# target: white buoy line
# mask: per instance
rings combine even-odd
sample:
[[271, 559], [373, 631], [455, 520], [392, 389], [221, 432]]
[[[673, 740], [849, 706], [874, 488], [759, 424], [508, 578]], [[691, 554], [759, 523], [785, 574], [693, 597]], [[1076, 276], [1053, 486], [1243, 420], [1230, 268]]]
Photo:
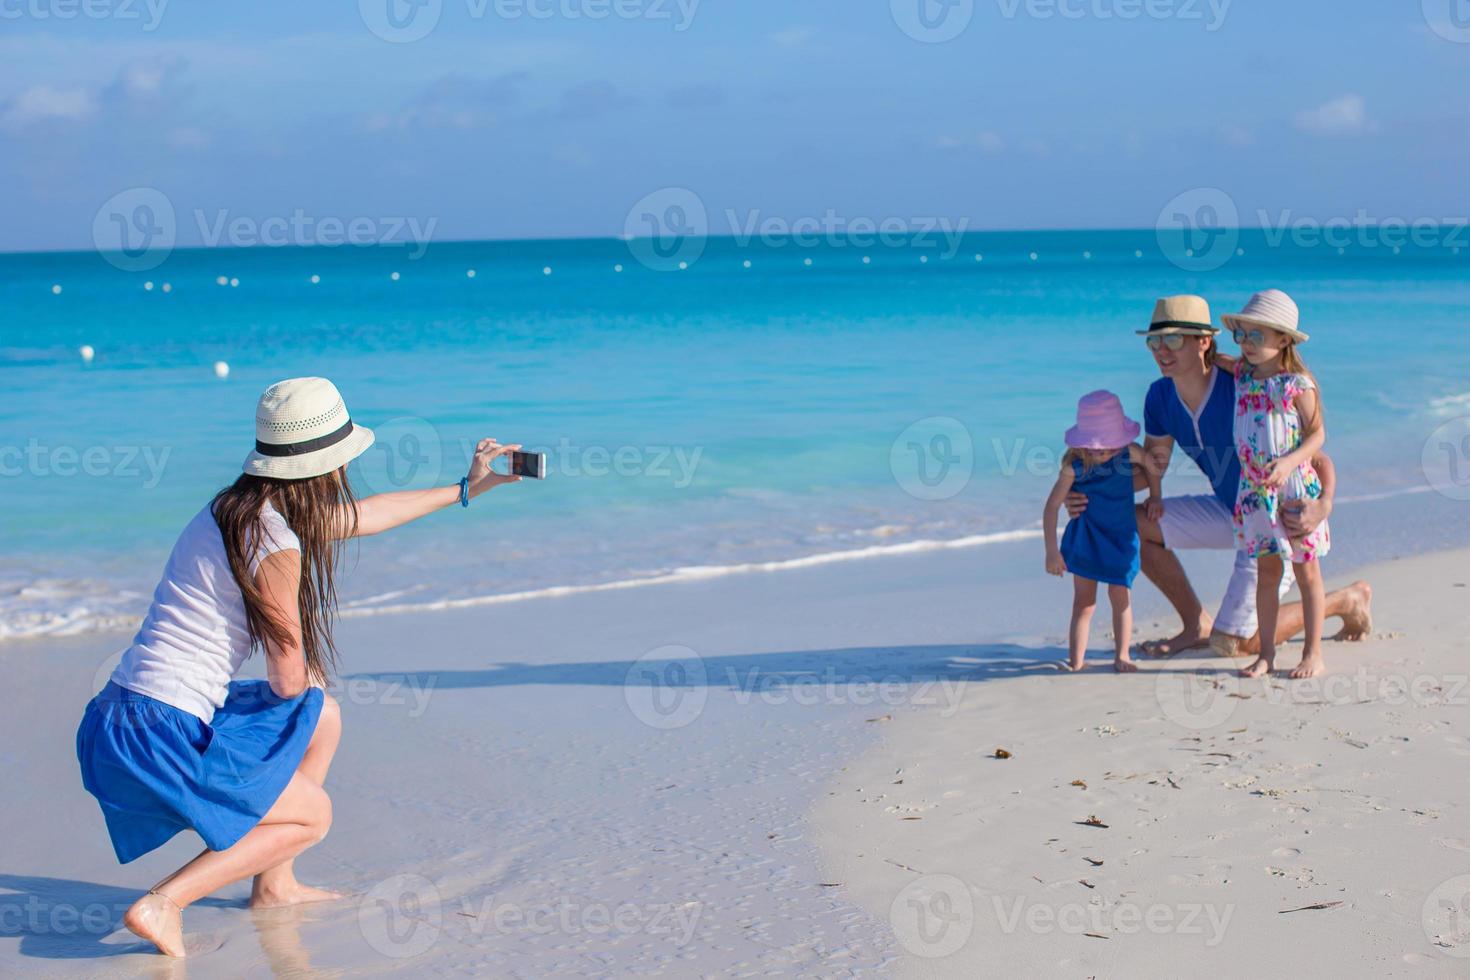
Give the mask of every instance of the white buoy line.
[[[145, 292], [172, 293], [173, 283], [147, 280], [141, 284]], [[240, 277], [220, 274], [214, 277], [215, 284], [221, 287], [240, 288]], [[63, 283], [52, 283], [48, 286], [52, 295], [61, 296], [65, 292]], [[1030, 250], [1024, 253], [1025, 260], [1039, 263], [1041, 256], [1038, 251]], [[465, 278], [472, 280], [477, 279], [478, 271], [474, 266], [464, 269]], [[552, 265], [544, 265], [539, 268], [543, 278], [550, 278], [554, 271]], [[322, 274], [312, 273], [306, 280], [313, 286], [322, 283]], [[403, 276], [399, 270], [391, 270], [388, 275], [389, 281], [400, 282]], [[1099, 255], [1090, 249], [1080, 253], [1083, 260], [1091, 261]], [[862, 266], [870, 266], [873, 262], [872, 255], [864, 254], [858, 260]], [[985, 263], [986, 253], [977, 252], [972, 254], [973, 263]], [[808, 255], [801, 259], [802, 268], [814, 267], [814, 259]], [[740, 260], [741, 269], [753, 269], [753, 260], [746, 258]], [[677, 263], [677, 269], [684, 272], [691, 268], [690, 261], [684, 260]], [[1146, 256], [1144, 249], [1133, 249], [1134, 259], [1143, 260]], [[931, 255], [923, 254], [918, 256], [919, 264], [930, 264]], [[611, 266], [614, 273], [624, 273], [624, 263], [616, 263]], [[1246, 255], [1245, 247], [1235, 247], [1234, 254], [1238, 257]], [[1196, 249], [1190, 248], [1185, 251], [1185, 257], [1197, 257]], [[1403, 255], [1403, 247], [1395, 247], [1392, 254]], [[1462, 249], [1456, 246], [1451, 252], [1457, 256], [1461, 254]], [[941, 262], [958, 256], [940, 256]], [[1346, 250], [1339, 247], [1337, 253], [1345, 256]]]

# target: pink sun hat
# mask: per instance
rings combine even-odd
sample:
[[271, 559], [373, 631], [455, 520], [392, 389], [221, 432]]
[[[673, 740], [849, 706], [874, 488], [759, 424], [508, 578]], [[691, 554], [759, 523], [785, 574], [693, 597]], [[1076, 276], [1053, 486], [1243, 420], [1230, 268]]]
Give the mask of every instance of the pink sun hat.
[[1118, 449], [1131, 444], [1140, 433], [1140, 424], [1126, 417], [1119, 397], [1108, 390], [1097, 390], [1079, 399], [1076, 425], [1066, 431], [1065, 438], [1066, 445], [1072, 448], [1101, 450]]

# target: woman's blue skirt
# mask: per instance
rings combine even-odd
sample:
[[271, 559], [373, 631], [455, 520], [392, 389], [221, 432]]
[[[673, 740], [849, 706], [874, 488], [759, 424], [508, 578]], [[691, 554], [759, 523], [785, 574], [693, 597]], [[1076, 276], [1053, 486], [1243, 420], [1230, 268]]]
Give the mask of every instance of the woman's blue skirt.
[[239, 841], [276, 802], [298, 767], [315, 730], [323, 704], [323, 690], [313, 687], [292, 700], [279, 699], [264, 680], [231, 682], [226, 701], [208, 724], [191, 713], [110, 682], [88, 705], [77, 733], [77, 751], [84, 787], [98, 799], [118, 860], [125, 864], [157, 848], [185, 829], [195, 830], [210, 850], [223, 851]]

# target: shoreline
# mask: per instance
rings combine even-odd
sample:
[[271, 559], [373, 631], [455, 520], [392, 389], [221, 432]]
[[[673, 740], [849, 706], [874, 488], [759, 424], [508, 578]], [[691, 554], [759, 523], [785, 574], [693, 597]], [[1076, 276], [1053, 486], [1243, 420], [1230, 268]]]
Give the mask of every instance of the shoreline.
[[[920, 537], [910, 540], [833, 549], [768, 560], [743, 561], [726, 564], [697, 564], [603, 581], [549, 585], [520, 590], [392, 602], [423, 587], [420, 583], [395, 586], [389, 582], [367, 595], [343, 600], [338, 613], [341, 619], [444, 611], [695, 582], [731, 576], [784, 572], [834, 564], [992, 546], [1041, 537], [1039, 522], [1015, 528], [958, 535], [950, 538]], [[85, 607], [64, 614], [47, 612], [55, 621], [20, 628], [0, 623], [0, 645], [46, 638], [131, 632], [140, 620], [152, 593], [119, 590], [139, 603], [140, 612], [92, 611]], [[1411, 485], [1389, 491], [1341, 498], [1337, 503], [1355, 512], [1360, 505], [1381, 505], [1387, 501], [1434, 492], [1431, 486]], [[25, 587], [53, 587], [55, 579], [47, 578]], [[1371, 517], [1362, 512], [1351, 515], [1362, 524], [1372, 524]], [[864, 533], [877, 537], [887, 526], [879, 526]], [[12, 610], [10, 616], [23, 614]], [[1462, 543], [1470, 545], [1470, 536]]]
[[[1359, 975], [1368, 963], [1374, 976], [1441, 977], [1464, 975], [1470, 932], [1437, 899], [1461, 902], [1470, 891], [1470, 838], [1461, 833], [1470, 787], [1454, 776], [1469, 757], [1470, 678], [1458, 657], [1470, 620], [1464, 600], [1470, 549], [1428, 553], [1328, 578], [1332, 587], [1363, 576], [1374, 586], [1375, 633], [1363, 643], [1326, 643], [1328, 674], [1312, 681], [1235, 679], [1237, 663], [1199, 650], [1165, 661], [1142, 661], [1142, 673], [1119, 678], [1090, 658], [1087, 674], [980, 675], [950, 717], [913, 711], [885, 726], [882, 741], [833, 780], [811, 814], [830, 881], [843, 883], [839, 893], [892, 925], [902, 953], [894, 975], [912, 977], [1003, 975], [1148, 976], [1160, 962], [1194, 961], [1214, 976]], [[1282, 664], [1294, 666], [1300, 643], [1282, 647]]]

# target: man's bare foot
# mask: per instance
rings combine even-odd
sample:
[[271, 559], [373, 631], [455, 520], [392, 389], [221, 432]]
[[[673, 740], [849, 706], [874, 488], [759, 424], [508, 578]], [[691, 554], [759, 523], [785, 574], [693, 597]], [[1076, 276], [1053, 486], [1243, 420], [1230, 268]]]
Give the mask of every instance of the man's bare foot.
[[1259, 677], [1268, 673], [1275, 667], [1273, 661], [1261, 656], [1239, 672], [1240, 676], [1246, 678], [1252, 678]]
[[124, 915], [123, 924], [137, 936], [155, 945], [161, 954], [173, 957], [185, 957], [185, 949], [182, 930], [182, 911], [169, 897], [156, 892], [149, 892], [135, 902]]
[[1209, 643], [1211, 651], [1218, 656], [1228, 658], [1237, 658], [1251, 655], [1255, 653], [1251, 638], [1244, 638], [1216, 629], [1211, 632]]
[[1126, 673], [1136, 672], [1140, 669], [1128, 656], [1115, 658], [1114, 667], [1115, 672]]
[[1304, 679], [1317, 676], [1323, 672], [1325, 668], [1324, 660], [1320, 651], [1314, 651], [1310, 653], [1305, 653], [1298, 667], [1292, 670], [1288, 676], [1292, 679]]
[[1150, 641], [1140, 644], [1140, 648], [1145, 655], [1156, 658], [1168, 657], [1187, 650], [1194, 649], [1208, 645], [1212, 624], [1203, 624], [1193, 629], [1187, 628], [1169, 639]]
[[1335, 640], [1348, 641], [1359, 641], [1367, 638], [1372, 633], [1372, 617], [1371, 612], [1372, 588], [1365, 580], [1359, 580], [1341, 590], [1347, 600], [1347, 607], [1339, 614], [1343, 624], [1342, 629], [1331, 638]]
[[268, 909], [316, 902], [331, 901], [345, 897], [345, 893], [303, 885], [298, 882], [281, 889], [267, 889], [253, 888], [249, 906], [253, 909]]

